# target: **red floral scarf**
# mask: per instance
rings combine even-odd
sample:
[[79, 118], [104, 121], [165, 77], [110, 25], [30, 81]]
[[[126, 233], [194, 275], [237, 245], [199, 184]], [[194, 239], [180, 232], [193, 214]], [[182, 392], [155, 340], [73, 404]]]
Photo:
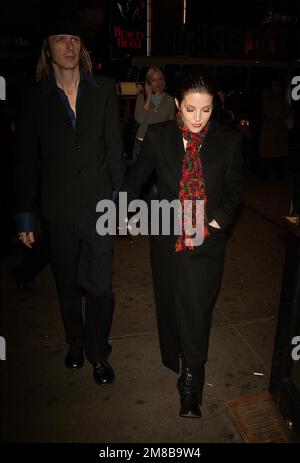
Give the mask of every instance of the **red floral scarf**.
[[[187, 141], [186, 152], [182, 164], [182, 174], [179, 191], [179, 197], [182, 207], [181, 216], [182, 214], [182, 230], [181, 234], [178, 238], [175, 248], [176, 252], [187, 250], [194, 250], [194, 245], [188, 246], [185, 244], [185, 240], [193, 237], [185, 231], [184, 225], [187, 229], [204, 220], [204, 239], [209, 234], [205, 212], [203, 218], [201, 213], [196, 207], [195, 200], [204, 200], [204, 212], [207, 200], [205, 190], [205, 185], [201, 160], [199, 154], [200, 148], [209, 129], [209, 123], [198, 133], [194, 133], [184, 126], [180, 110], [177, 114], [177, 123], [183, 137]], [[192, 200], [192, 211], [185, 211], [186, 216], [191, 220], [190, 224], [186, 223], [184, 224], [184, 200]], [[197, 223], [196, 220], [196, 210], [197, 212]], [[199, 218], [199, 212], [201, 215]]]

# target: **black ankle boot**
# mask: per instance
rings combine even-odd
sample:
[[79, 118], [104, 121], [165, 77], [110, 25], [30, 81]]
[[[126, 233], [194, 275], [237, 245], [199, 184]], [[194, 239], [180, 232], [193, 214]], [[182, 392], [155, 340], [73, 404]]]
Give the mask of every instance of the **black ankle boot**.
[[181, 406], [179, 414], [181, 417], [194, 418], [201, 418], [201, 412], [197, 395], [195, 389], [191, 372], [187, 366], [186, 362], [183, 359], [182, 364], [182, 372], [180, 377], [177, 382], [177, 386], [180, 396], [180, 406]]

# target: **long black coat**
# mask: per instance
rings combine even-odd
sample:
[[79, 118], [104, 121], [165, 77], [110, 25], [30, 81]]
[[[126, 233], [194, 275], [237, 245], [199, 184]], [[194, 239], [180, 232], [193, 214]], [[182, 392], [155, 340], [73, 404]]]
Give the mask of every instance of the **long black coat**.
[[82, 213], [95, 213], [97, 202], [104, 198], [111, 198], [112, 189], [119, 190], [123, 180], [122, 142], [119, 124], [119, 114], [113, 79], [97, 76], [89, 78], [84, 78], [80, 83], [80, 90], [77, 101], [76, 122], [76, 129], [74, 130], [68, 118], [66, 109], [59, 95], [54, 81], [48, 80], [41, 81], [25, 96], [17, 137], [15, 175], [15, 181], [17, 212], [34, 212], [37, 189], [41, 187], [43, 213], [47, 221], [71, 222]]
[[[207, 358], [208, 344], [213, 304], [220, 284], [224, 259], [225, 231], [233, 220], [241, 201], [241, 169], [240, 136], [228, 128], [211, 121], [209, 131], [200, 150], [206, 187], [207, 203], [206, 211], [208, 222], [215, 218], [222, 230], [209, 228], [210, 234], [201, 246], [196, 247], [194, 251], [175, 252], [176, 235], [151, 237], [151, 258], [160, 344], [163, 363], [174, 371], [179, 372], [179, 354], [182, 349], [192, 372], [201, 404], [204, 379], [204, 365]], [[123, 189], [128, 192], [129, 200], [136, 199], [142, 185], [154, 170], [156, 171], [159, 198], [171, 201], [179, 198], [179, 187], [182, 171], [182, 162], [185, 152], [181, 133], [177, 127], [176, 121], [169, 121], [149, 126], [146, 136], [142, 145], [141, 155], [126, 177]]]

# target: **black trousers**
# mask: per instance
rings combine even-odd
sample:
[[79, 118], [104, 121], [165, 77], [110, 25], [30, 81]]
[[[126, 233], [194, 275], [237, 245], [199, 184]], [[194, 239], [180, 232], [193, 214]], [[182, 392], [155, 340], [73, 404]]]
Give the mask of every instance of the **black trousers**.
[[151, 237], [150, 244], [150, 250], [154, 288], [156, 311], [161, 354], [163, 364], [179, 374], [179, 359], [183, 352], [187, 364], [191, 370], [200, 405], [201, 404], [205, 377], [205, 364], [207, 360], [212, 317], [214, 304], [220, 285], [223, 268], [225, 248], [225, 232], [210, 229], [210, 235], [205, 239], [204, 243], [193, 251], [175, 252], [176, 237]]
[[[61, 313], [66, 333], [66, 341], [70, 345], [84, 348], [86, 357], [91, 363], [107, 359], [112, 349], [108, 341], [112, 321], [114, 302], [111, 279], [112, 271], [112, 236], [99, 236], [96, 231], [96, 216], [82, 218], [71, 223], [46, 223], [50, 239], [52, 263], [60, 305]], [[85, 317], [83, 317], [82, 302], [83, 293], [85, 297]]]

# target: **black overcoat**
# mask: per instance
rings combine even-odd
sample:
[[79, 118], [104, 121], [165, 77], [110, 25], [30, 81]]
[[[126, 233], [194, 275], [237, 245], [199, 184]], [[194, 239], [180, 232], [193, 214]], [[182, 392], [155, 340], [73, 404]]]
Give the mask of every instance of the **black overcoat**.
[[[174, 371], [179, 372], [179, 354], [182, 349], [194, 376], [200, 403], [202, 399], [202, 393], [204, 378], [204, 365], [207, 357], [209, 334], [211, 325], [212, 309], [220, 283], [224, 259], [225, 231], [232, 222], [242, 200], [241, 185], [241, 172], [242, 160], [240, 150], [240, 135], [226, 127], [210, 120], [210, 127], [200, 151], [204, 174], [207, 199], [206, 211], [208, 222], [214, 219], [220, 224], [221, 230], [209, 228], [210, 233], [201, 246], [195, 247], [194, 251], [175, 252], [176, 236], [152, 236], [150, 242], [151, 259], [160, 345], [163, 363]], [[175, 200], [179, 198], [179, 186], [182, 170], [182, 162], [185, 152], [182, 136], [175, 120], [149, 126], [142, 148], [140, 157], [127, 174], [123, 189], [127, 191], [129, 200], [137, 198], [141, 187], [152, 172], [156, 172], [159, 199]]]
[[50, 79], [42, 80], [25, 96], [17, 133], [15, 175], [15, 183], [17, 212], [34, 212], [37, 193], [40, 186], [42, 198], [42, 207], [45, 219], [50, 222], [71, 222], [84, 213], [95, 213], [97, 202], [104, 198], [111, 198], [112, 190], [119, 190], [123, 180], [124, 167], [122, 157], [123, 151], [119, 119], [119, 112], [113, 79], [100, 76], [92, 76], [81, 79], [76, 108], [76, 129], [73, 128], [62, 100], [60, 97], [54, 80]]

